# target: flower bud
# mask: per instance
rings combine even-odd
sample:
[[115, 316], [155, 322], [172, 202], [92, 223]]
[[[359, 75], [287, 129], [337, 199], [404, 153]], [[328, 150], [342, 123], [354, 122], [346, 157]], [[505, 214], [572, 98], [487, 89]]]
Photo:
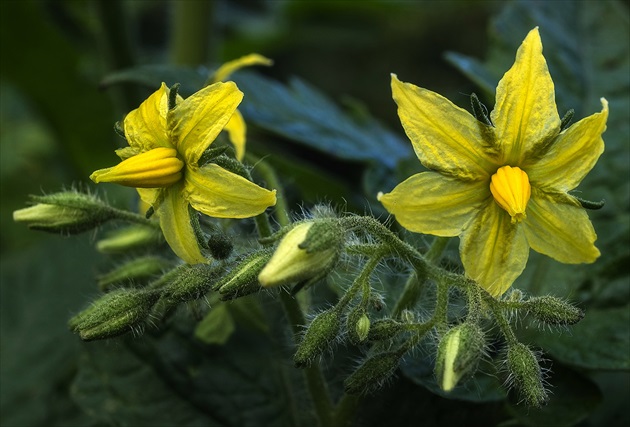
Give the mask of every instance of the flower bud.
[[361, 306], [357, 306], [351, 310], [347, 317], [346, 326], [348, 336], [351, 342], [356, 345], [364, 341], [368, 336], [370, 328], [370, 320], [366, 313], [366, 309]]
[[146, 256], [133, 259], [117, 267], [111, 271], [103, 275], [98, 278], [98, 286], [103, 291], [107, 291], [116, 285], [132, 283], [138, 281], [142, 281], [160, 273], [169, 267], [170, 263], [166, 260], [160, 257], [154, 256]]
[[153, 245], [154, 246], [164, 242], [163, 234], [159, 228], [148, 225], [134, 225], [114, 230], [108, 234], [105, 238], [98, 241], [96, 247], [99, 252], [107, 254], [113, 254], [122, 253]]
[[261, 290], [260, 284], [258, 281], [258, 277], [261, 271], [269, 260], [272, 254], [270, 250], [264, 249], [253, 253], [246, 257], [215, 285], [212, 287], [221, 294], [223, 300], [235, 299]]
[[149, 314], [151, 309], [159, 297], [159, 293], [152, 291], [122, 289], [104, 295], [93, 303], [90, 307], [70, 319], [68, 324], [71, 329], [79, 334], [80, 338], [86, 341], [108, 338], [120, 335], [129, 332], [139, 325]]
[[110, 207], [94, 196], [73, 191], [66, 191], [44, 196], [31, 196], [31, 201], [36, 204], [27, 208], [21, 209], [13, 212], [13, 219], [17, 222], [25, 222], [29, 228], [55, 233], [77, 234], [94, 228], [115, 217], [115, 211]]
[[310, 365], [313, 359], [322, 354], [327, 347], [335, 340], [340, 330], [341, 322], [339, 313], [334, 309], [329, 309], [316, 316], [311, 323], [298, 347], [294, 356], [294, 362], [296, 367], [302, 367]]
[[374, 355], [368, 359], [353, 373], [344, 381], [344, 388], [346, 393], [351, 394], [359, 394], [364, 393], [379, 386], [392, 375], [398, 366], [401, 355], [397, 352], [387, 352]]
[[396, 320], [389, 318], [385, 318], [377, 320], [371, 324], [368, 335], [367, 340], [371, 342], [382, 341], [394, 338], [397, 334], [405, 330], [405, 324], [396, 321]]
[[438, 384], [444, 391], [448, 392], [452, 390], [462, 378], [471, 376], [476, 372], [479, 361], [484, 352], [485, 342], [483, 333], [479, 325], [472, 323], [463, 323], [449, 330], [442, 338], [438, 347], [435, 369], [435, 373]]
[[558, 298], [551, 296], [543, 296], [531, 298], [525, 302], [525, 306], [536, 319], [542, 322], [553, 325], [572, 325], [580, 321], [584, 316], [584, 312], [578, 308]]
[[184, 265], [178, 268], [176, 274], [163, 289], [163, 297], [173, 302], [186, 302], [201, 298], [211, 290], [212, 285], [219, 274], [215, 265], [212, 267], [207, 264], [197, 264], [193, 265]]
[[344, 234], [337, 222], [329, 220], [320, 220], [300, 223], [288, 232], [279, 243], [272, 257], [260, 274], [259, 281], [265, 287], [278, 286], [303, 281], [313, 283], [328, 274], [337, 263], [344, 241]]
[[517, 390], [521, 398], [525, 401], [527, 405], [537, 407], [545, 404], [548, 398], [543, 382], [541, 369], [536, 356], [530, 348], [520, 342], [509, 346], [507, 353], [507, 368], [510, 374], [510, 379]]
[[233, 248], [233, 244], [229, 237], [225, 234], [221, 232], [222, 233], [215, 233], [210, 236], [207, 242], [207, 245], [211, 255], [214, 259], [221, 260], [228, 258], [232, 252]]

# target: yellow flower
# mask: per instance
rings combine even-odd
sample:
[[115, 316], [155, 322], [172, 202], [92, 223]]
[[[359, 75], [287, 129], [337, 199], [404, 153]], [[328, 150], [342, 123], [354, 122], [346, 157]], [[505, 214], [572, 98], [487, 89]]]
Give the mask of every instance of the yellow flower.
[[123, 161], [116, 166], [94, 172], [90, 177], [95, 182], [112, 182], [127, 186], [136, 187], [142, 200], [154, 208], [166, 240], [177, 255], [190, 264], [207, 262], [199, 247], [191, 221], [191, 208], [213, 217], [226, 218], [246, 218], [262, 213], [266, 208], [275, 204], [275, 192], [264, 189], [242, 177], [226, 170], [215, 164], [198, 165], [199, 159], [230, 119], [242, 98], [242, 94], [233, 82], [211, 84], [184, 100], [178, 94], [174, 100], [175, 106], [169, 110], [169, 98], [173, 95], [164, 84], [135, 110], [129, 113], [124, 119], [124, 130], [129, 146], [115, 151]]
[[[249, 54], [235, 60], [225, 63], [215, 72], [211, 78], [211, 83], [224, 81], [234, 72], [244, 67], [256, 65], [264, 65], [269, 66], [273, 64], [273, 61], [259, 54]], [[228, 131], [228, 136], [236, 151], [236, 157], [240, 162], [243, 158], [245, 153], [246, 135], [246, 124], [240, 112], [236, 110], [223, 130]]]
[[587, 214], [577, 199], [569, 194], [593, 167], [604, 149], [602, 134], [605, 130], [609, 104], [602, 98], [602, 111], [587, 117], [562, 132], [555, 103], [554, 86], [543, 55], [539, 32], [536, 27], [529, 33], [517, 52], [515, 63], [499, 82], [496, 92], [496, 105], [490, 116], [492, 125], [486, 125], [438, 94], [400, 81], [392, 74], [392, 89], [401, 122], [421, 163], [431, 171], [417, 174], [398, 185], [390, 194], [379, 194], [379, 199], [388, 211], [396, 216], [399, 223], [410, 231], [448, 237], [460, 235], [460, 255], [467, 275], [476, 281], [494, 296], [501, 296], [525, 268], [530, 248], [564, 263], [591, 263], [601, 254], [594, 245], [596, 235]]

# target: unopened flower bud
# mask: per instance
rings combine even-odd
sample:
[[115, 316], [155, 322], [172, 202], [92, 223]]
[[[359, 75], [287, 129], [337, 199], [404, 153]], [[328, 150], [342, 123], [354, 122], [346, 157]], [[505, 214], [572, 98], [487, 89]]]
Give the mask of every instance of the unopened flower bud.
[[525, 302], [525, 306], [536, 319], [542, 322], [552, 325], [572, 325], [579, 322], [584, 316], [584, 312], [578, 308], [558, 298], [551, 296], [543, 296], [531, 298]]
[[308, 280], [314, 282], [329, 273], [338, 261], [344, 241], [344, 234], [337, 222], [330, 220], [318, 220], [299, 224], [289, 231], [280, 242], [272, 257], [259, 276], [260, 283], [265, 287], [273, 287]]
[[322, 354], [331, 344], [336, 338], [340, 330], [341, 322], [339, 313], [333, 309], [329, 309], [316, 316], [311, 323], [298, 347], [294, 356], [294, 362], [297, 367], [309, 366], [313, 359]]
[[521, 398], [525, 401], [527, 405], [537, 407], [546, 403], [548, 398], [543, 382], [541, 369], [537, 357], [531, 349], [522, 343], [517, 343], [509, 346], [507, 353], [507, 368], [510, 374], [510, 379], [517, 390]]
[[392, 375], [398, 366], [401, 355], [397, 352], [387, 352], [374, 355], [368, 359], [353, 373], [345, 380], [344, 385], [345, 392], [349, 394], [359, 394], [364, 393], [379, 386]]
[[258, 278], [261, 271], [269, 260], [272, 254], [270, 250], [264, 249], [251, 254], [245, 258], [232, 269], [232, 271], [222, 278], [218, 283], [213, 286], [213, 289], [217, 289], [222, 296], [223, 300], [233, 299], [247, 295], [262, 290]]
[[370, 320], [366, 313], [366, 310], [362, 306], [358, 306], [353, 308], [348, 315], [346, 325], [348, 336], [351, 342], [356, 345], [362, 343], [367, 338], [370, 328]]
[[115, 211], [109, 206], [94, 196], [74, 191], [66, 191], [44, 196], [31, 196], [31, 201], [36, 204], [27, 208], [21, 209], [13, 212], [13, 219], [17, 222], [24, 222], [32, 229], [56, 233], [77, 234], [94, 228], [115, 217]]
[[206, 264], [196, 264], [194, 265], [184, 265], [178, 268], [177, 272], [167, 285], [163, 289], [163, 296], [169, 300], [175, 302], [186, 302], [201, 298], [210, 291], [213, 284], [218, 274], [217, 268]]
[[164, 240], [163, 234], [159, 228], [148, 225], [134, 225], [114, 230], [108, 234], [105, 238], [98, 241], [96, 245], [97, 250], [102, 253], [111, 254], [122, 253], [153, 245], [153, 246], [161, 244]]
[[472, 323], [463, 323], [449, 330], [442, 338], [438, 347], [435, 369], [435, 373], [438, 384], [444, 391], [448, 392], [452, 390], [463, 378], [471, 376], [476, 372], [479, 361], [484, 352], [485, 342], [484, 335], [479, 325]]
[[108, 338], [120, 335], [131, 331], [147, 318], [160, 293], [153, 291], [122, 289], [104, 295], [89, 307], [69, 320], [69, 328], [78, 333], [81, 338], [86, 341]]
[[170, 266], [170, 262], [160, 257], [151, 255], [133, 259], [120, 265], [108, 273], [103, 275], [98, 278], [98, 286], [102, 291], [106, 291], [117, 285], [132, 283], [145, 280], [165, 270]]
[[369, 331], [368, 338], [367, 336], [368, 341], [373, 342], [386, 340], [394, 338], [396, 335], [405, 330], [405, 324], [399, 322], [393, 319], [389, 318], [385, 318], [377, 320], [371, 324]]

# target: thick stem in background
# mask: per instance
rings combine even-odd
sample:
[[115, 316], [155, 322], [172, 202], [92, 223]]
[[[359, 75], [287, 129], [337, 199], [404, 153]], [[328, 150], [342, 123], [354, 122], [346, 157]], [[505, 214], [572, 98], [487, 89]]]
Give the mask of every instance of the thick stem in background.
[[[170, 43], [170, 62], [177, 65], [188, 65], [193, 66], [206, 65], [211, 56], [210, 45], [210, 32], [213, 27], [213, 1], [190, 1], [176, 1], [171, 3], [173, 10], [173, 14]], [[216, 32], [211, 35], [215, 36]]]

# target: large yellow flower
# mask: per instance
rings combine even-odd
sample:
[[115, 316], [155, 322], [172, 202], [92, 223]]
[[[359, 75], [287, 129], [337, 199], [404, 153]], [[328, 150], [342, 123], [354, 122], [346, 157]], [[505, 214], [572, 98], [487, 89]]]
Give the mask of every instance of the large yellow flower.
[[460, 255], [467, 275], [496, 297], [502, 295], [525, 268], [530, 248], [564, 263], [591, 263], [601, 254], [594, 245], [596, 235], [588, 216], [578, 200], [569, 194], [593, 167], [604, 149], [602, 134], [605, 130], [608, 113], [607, 101], [602, 98], [602, 111], [587, 117], [563, 131], [555, 103], [554, 86], [543, 55], [539, 32], [536, 27], [529, 33], [517, 52], [515, 63], [499, 82], [496, 92], [496, 105], [490, 116], [492, 125], [485, 124], [437, 93], [400, 81], [392, 74], [392, 89], [401, 122], [421, 163], [431, 171], [417, 174], [398, 185], [390, 194], [379, 194], [379, 199], [390, 213], [394, 214], [399, 223], [410, 231], [448, 237], [460, 235]]
[[[207, 262], [200, 249], [191, 220], [191, 207], [209, 216], [223, 218], [244, 218], [257, 215], [276, 202], [275, 191], [269, 191], [213, 163], [199, 166], [199, 159], [232, 117], [243, 95], [233, 82], [211, 84], [184, 100], [180, 95], [174, 96], [164, 84], [135, 110], [131, 111], [124, 119], [124, 131], [129, 147], [115, 151], [123, 161], [114, 167], [95, 171], [90, 178], [96, 182], [112, 182], [127, 186], [136, 187], [142, 200], [154, 208], [167, 242], [179, 257], [191, 264]], [[169, 96], [173, 105], [169, 110]]]

